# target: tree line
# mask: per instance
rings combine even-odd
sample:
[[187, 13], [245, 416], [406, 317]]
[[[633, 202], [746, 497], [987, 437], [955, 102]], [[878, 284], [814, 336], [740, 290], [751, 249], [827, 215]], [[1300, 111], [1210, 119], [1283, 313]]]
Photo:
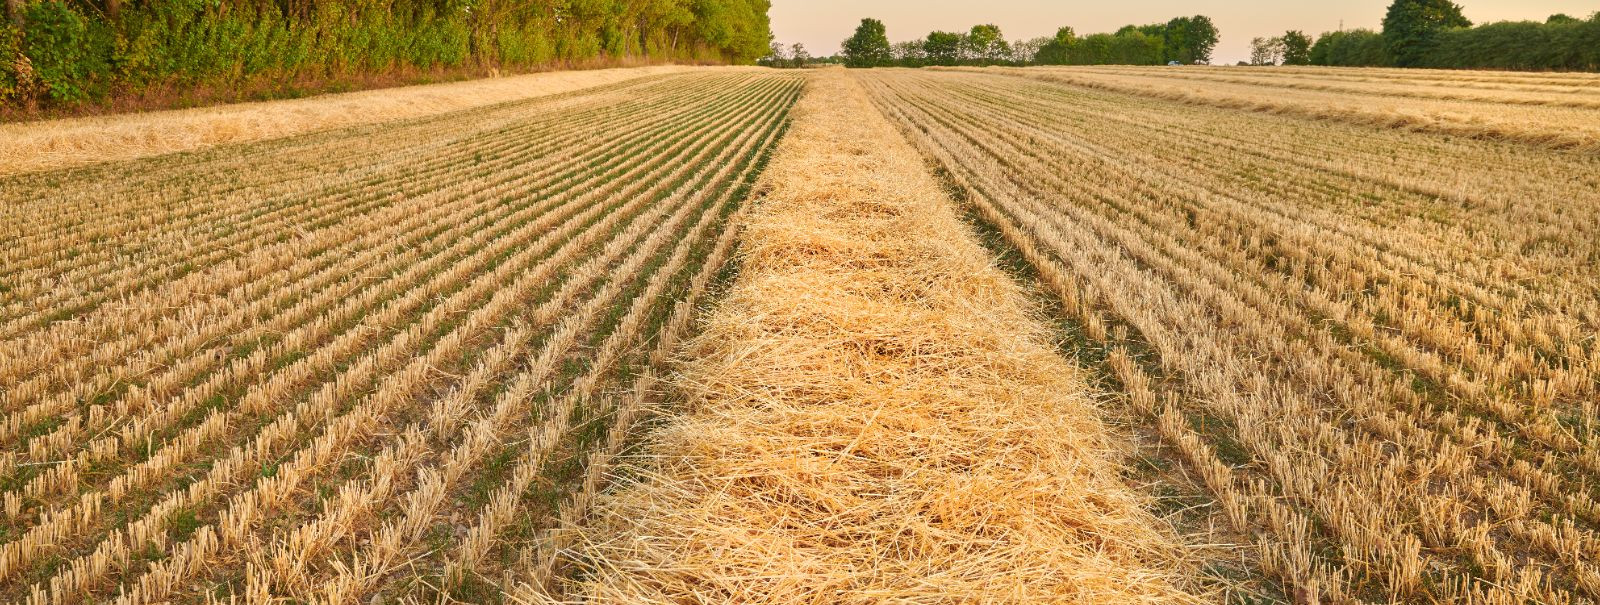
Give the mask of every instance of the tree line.
[[6, 0], [6, 21], [0, 24], [0, 106], [72, 105], [158, 90], [265, 86], [283, 82], [334, 82], [351, 77], [448, 71], [532, 68], [576, 63], [654, 61], [748, 63], [766, 54], [771, 36], [765, 0], [51, 0]]
[[[863, 19], [852, 36], [843, 42], [841, 55], [810, 61], [842, 63], [851, 67], [901, 66], [908, 67], [970, 65], [1062, 65], [1208, 63], [1220, 35], [1211, 18], [1198, 14], [1192, 17], [1178, 17], [1164, 23], [1126, 26], [1112, 33], [1099, 33], [1080, 36], [1070, 27], [1060, 27], [1054, 36], [1008, 41], [998, 26], [991, 24], [976, 25], [964, 32], [934, 31], [921, 38], [895, 43], [890, 43], [884, 23], [872, 18]], [[782, 45], [774, 45], [767, 62], [795, 67], [794, 52], [785, 53]]]
[[1462, 7], [1449, 0], [1395, 0], [1388, 9], [1380, 31], [1360, 29], [1324, 33], [1313, 41], [1301, 31], [1290, 31], [1279, 37], [1253, 39], [1251, 64], [1405, 67], [1537, 70], [1600, 71], [1600, 11], [1584, 20], [1560, 13], [1542, 21], [1496, 22], [1475, 26], [1463, 14]]

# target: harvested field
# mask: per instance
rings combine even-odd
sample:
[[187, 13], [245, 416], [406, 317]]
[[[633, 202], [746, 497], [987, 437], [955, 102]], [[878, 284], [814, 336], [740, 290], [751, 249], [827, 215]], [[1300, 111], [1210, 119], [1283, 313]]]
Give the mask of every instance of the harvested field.
[[[1040, 603], [1600, 603], [1600, 106], [1594, 75], [1349, 69], [1108, 68], [864, 70], [664, 69], [453, 85], [104, 121], [3, 127], [58, 155], [0, 151], [0, 585], [0, 603]], [[100, 133], [77, 148], [50, 147], [72, 132]], [[238, 137], [196, 134], [238, 118]], [[123, 144], [171, 125], [173, 137]]]
[[661, 429], [634, 472], [638, 479], [600, 500], [597, 519], [577, 557], [584, 581], [572, 590], [586, 601], [621, 603], [697, 601], [785, 603], [976, 602], [1186, 603], [1200, 600], [1181, 591], [1177, 560], [1183, 554], [1121, 478], [1081, 375], [1056, 353], [1021, 288], [999, 270], [916, 154], [866, 100], [854, 78], [837, 71], [815, 76], [795, 111], [795, 124], [777, 151], [745, 229], [739, 277], [688, 353], [688, 364], [678, 382], [688, 409]]
[[501, 78], [335, 94], [295, 100], [237, 104], [129, 115], [59, 119], [43, 122], [0, 124], [0, 175], [63, 168], [204, 149], [215, 145], [241, 144], [332, 129], [429, 116], [615, 83], [648, 75], [682, 72], [692, 68], [671, 66], [540, 73]]
[[967, 68], [988, 73], [999, 73], [1180, 102], [1358, 124], [1532, 144], [1551, 148], [1600, 152], [1600, 75], [1580, 73], [1521, 73], [1375, 69], [1293, 68], [1269, 69], [1213, 67], [1151, 68], [1131, 67]]
[[800, 78], [735, 69], [644, 77], [526, 101], [196, 153], [7, 178], [0, 185], [3, 271], [0, 275], [0, 480], [5, 539], [0, 548], [0, 601], [21, 603], [196, 602], [235, 596], [255, 602], [369, 603], [389, 598], [481, 600], [545, 553], [544, 532], [580, 508], [617, 443], [607, 440], [657, 366], [728, 263], [735, 233], [729, 226], [800, 90]]
[[[1012, 72], [877, 72], [864, 79], [878, 106], [940, 167], [978, 215], [1058, 298], [1083, 361], [1098, 370], [1138, 424], [1155, 429], [1170, 462], [1198, 478], [1206, 497], [1196, 507], [1251, 538], [1259, 572], [1280, 582], [1283, 600], [1317, 602], [1590, 603], [1600, 594], [1600, 342], [1600, 156], [1551, 150], [1535, 141], [1495, 142], [1197, 105], [1060, 82], [1052, 70]], [[1532, 113], [1529, 105], [1503, 104], [1494, 110], [1509, 120]], [[1566, 76], [1535, 74], [1504, 78], [1564, 80]], [[1395, 78], [1393, 73], [1307, 72]], [[1183, 69], [1169, 85], [1187, 86]]]

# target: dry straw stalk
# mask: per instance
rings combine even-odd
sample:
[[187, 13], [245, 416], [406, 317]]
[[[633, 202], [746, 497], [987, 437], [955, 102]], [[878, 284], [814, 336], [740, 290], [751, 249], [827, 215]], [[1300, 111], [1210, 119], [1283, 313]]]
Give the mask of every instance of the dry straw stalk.
[[1106, 434], [1079, 374], [1053, 350], [1023, 291], [994, 266], [912, 148], [869, 103], [853, 78], [841, 73], [816, 74], [764, 179], [765, 194], [745, 224], [741, 275], [693, 345], [680, 384], [691, 405], [657, 432], [630, 473], [643, 477], [601, 497], [574, 562], [583, 567], [582, 581], [563, 587], [573, 599], [604, 602], [1195, 602], [1175, 585], [1178, 548], [1118, 478]]

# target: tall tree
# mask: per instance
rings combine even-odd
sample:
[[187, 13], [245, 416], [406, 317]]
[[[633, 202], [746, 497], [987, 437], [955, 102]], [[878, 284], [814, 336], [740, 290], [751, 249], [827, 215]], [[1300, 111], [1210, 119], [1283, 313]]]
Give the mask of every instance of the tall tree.
[[893, 58], [892, 50], [886, 34], [886, 29], [883, 23], [877, 19], [863, 18], [853, 36], [842, 43], [842, 51], [847, 67], [871, 67], [889, 65]]
[[789, 58], [791, 63], [794, 67], [803, 67], [807, 65], [812, 61], [812, 57], [803, 44], [797, 42], [790, 46]]
[[1218, 32], [1212, 20], [1202, 14], [1191, 17], [1178, 17], [1171, 20], [1164, 25], [1143, 26], [1140, 30], [1147, 35], [1160, 37], [1164, 43], [1162, 62], [1177, 61], [1185, 64], [1208, 63], [1214, 48], [1218, 41]]
[[1310, 53], [1312, 41], [1307, 35], [1300, 31], [1292, 30], [1287, 32], [1281, 37], [1283, 52], [1282, 57], [1284, 65], [1310, 65]]
[[1262, 38], [1258, 37], [1251, 40], [1251, 64], [1260, 66], [1277, 65], [1284, 55], [1284, 41], [1282, 37]]
[[1184, 38], [1184, 52], [1188, 53], [1184, 59], [1186, 63], [1209, 63], [1212, 58], [1212, 54], [1220, 38], [1219, 32], [1213, 21], [1209, 17], [1202, 15], [1196, 15], [1189, 20]]
[[929, 33], [923, 44], [927, 64], [947, 66], [956, 64], [960, 61], [964, 42], [962, 34], [951, 32], [935, 31]]
[[1072, 55], [1072, 51], [1079, 41], [1072, 27], [1060, 27], [1055, 35], [1042, 45], [1034, 59], [1036, 63], [1051, 65], [1063, 65], [1069, 63]]
[[1010, 52], [1009, 45], [1003, 36], [999, 27], [993, 24], [973, 25], [967, 37], [968, 48], [971, 59], [984, 62], [996, 62], [1004, 59]]
[[1418, 65], [1433, 46], [1440, 32], [1452, 28], [1469, 27], [1473, 24], [1463, 15], [1461, 7], [1450, 0], [1396, 0], [1390, 6], [1383, 21], [1383, 35], [1390, 54], [1395, 64], [1401, 67]]

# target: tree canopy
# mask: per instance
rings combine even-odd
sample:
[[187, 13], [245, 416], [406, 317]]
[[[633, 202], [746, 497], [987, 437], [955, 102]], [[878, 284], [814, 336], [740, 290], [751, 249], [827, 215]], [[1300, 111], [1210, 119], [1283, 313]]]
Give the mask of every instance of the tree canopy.
[[1422, 62], [1423, 57], [1431, 50], [1440, 32], [1453, 28], [1471, 27], [1472, 23], [1462, 14], [1462, 7], [1449, 0], [1396, 0], [1390, 6], [1383, 20], [1383, 33], [1389, 53], [1397, 66], [1415, 66]]
[[888, 40], [885, 26], [880, 20], [864, 17], [851, 37], [843, 42], [842, 49], [846, 65], [850, 67], [872, 67], [892, 64], [893, 58], [891, 46]]
[[1389, 66], [1388, 52], [1382, 34], [1368, 29], [1356, 29], [1325, 33], [1317, 38], [1310, 51], [1310, 62], [1315, 65], [1363, 66]]
[[1008, 60], [1010, 52], [1010, 45], [1004, 38], [999, 27], [993, 24], [973, 25], [965, 40], [967, 48], [968, 58], [980, 61], [993, 63]]
[[1115, 64], [1163, 64], [1174, 61], [1186, 64], [1209, 62], [1219, 38], [1219, 33], [1212, 20], [1203, 14], [1190, 17], [1179, 17], [1164, 23], [1125, 26], [1112, 33], [1091, 34], [1080, 38], [1071, 27], [1063, 27], [1041, 45], [1032, 62], [1040, 64], [1066, 65]]
[[939, 31], [929, 32], [923, 43], [923, 48], [926, 64], [931, 65], [956, 65], [962, 59], [963, 37], [960, 33]]
[[1211, 19], [1203, 15], [1197, 15], [1193, 17], [1180, 17], [1172, 19], [1159, 31], [1164, 39], [1164, 59], [1168, 61], [1177, 61], [1184, 64], [1209, 63], [1214, 49], [1219, 40], [1219, 33]]
[[1292, 30], [1285, 33], [1281, 38], [1282, 50], [1282, 60], [1284, 65], [1310, 65], [1310, 52], [1312, 44], [1312, 39], [1300, 31]]

